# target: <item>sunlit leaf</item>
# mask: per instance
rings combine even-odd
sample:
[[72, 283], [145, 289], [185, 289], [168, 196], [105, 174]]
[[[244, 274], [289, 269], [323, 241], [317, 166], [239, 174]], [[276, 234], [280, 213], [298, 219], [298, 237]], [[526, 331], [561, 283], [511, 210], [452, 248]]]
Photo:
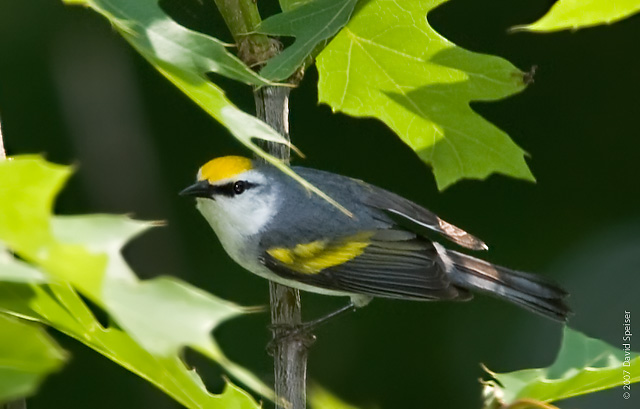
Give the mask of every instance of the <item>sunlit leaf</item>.
[[110, 309], [121, 325], [149, 351], [162, 356], [177, 354], [180, 348], [187, 345], [205, 347], [210, 341], [210, 332], [223, 321], [241, 314], [242, 308], [213, 297], [209, 294], [170, 277], [162, 277], [130, 285], [112, 286], [106, 296]]
[[552, 7], [547, 14], [533, 24], [517, 26], [513, 30], [522, 30], [542, 32], [548, 32], [569, 29], [577, 29], [604, 24], [611, 24], [634, 14], [640, 11], [640, 0], [558, 0]]
[[47, 335], [45, 331], [36, 324], [24, 322], [18, 319], [0, 313], [0, 404], [18, 398], [32, 395], [47, 375], [60, 369], [66, 359], [66, 353]]
[[500, 99], [521, 91], [524, 87], [522, 73], [507, 61], [495, 56], [478, 54], [459, 48], [438, 34], [427, 22], [426, 13], [446, 0], [428, 0], [405, 2], [386, 0], [371, 0], [358, 5], [350, 21], [320, 54], [317, 62], [320, 78], [318, 86], [320, 102], [328, 103], [334, 111], [340, 111], [353, 116], [378, 118], [386, 124], [427, 163], [432, 166], [438, 186], [443, 189], [462, 178], [484, 178], [495, 172], [528, 180], [534, 179], [524, 159], [524, 152], [506, 134], [474, 112], [468, 104], [473, 101], [488, 101]]
[[509, 404], [519, 399], [528, 398], [546, 402], [551, 402], [615, 387], [623, 385], [625, 373], [630, 383], [640, 382], [640, 355], [629, 350], [625, 351], [594, 338], [590, 338], [578, 332], [566, 327], [561, 348], [554, 364], [546, 368], [528, 369], [507, 373], [488, 372], [496, 381], [487, 381], [485, 395], [491, 400]]
[[184, 346], [189, 346], [217, 362], [232, 375], [254, 390], [268, 397], [272, 397], [272, 391], [249, 371], [227, 359], [211, 335], [211, 331], [224, 321], [248, 312], [256, 311], [256, 308], [245, 308], [223, 300], [172, 277], [162, 277], [151, 280], [147, 280], [134, 284], [114, 283], [106, 288], [105, 299], [110, 311], [121, 326], [142, 346], [153, 354], [159, 356], [176, 356]]
[[87, 0], [83, 3], [107, 18], [131, 44], [153, 62], [161, 62], [204, 76], [208, 72], [213, 72], [248, 84], [259, 85], [266, 85], [270, 82], [262, 78], [226, 49], [226, 45], [218, 39], [186, 28], [174, 21], [160, 6], [158, 0]]
[[52, 296], [46, 289], [51, 288], [62, 288], [73, 293], [75, 298], [77, 296], [70, 286], [63, 284], [52, 284], [51, 286], [29, 285], [0, 282], [0, 311], [23, 319], [40, 322], [53, 326], [60, 331], [67, 333], [71, 332], [81, 334], [91, 327], [93, 323], [98, 324], [83, 302], [80, 303], [80, 307], [67, 308]]
[[316, 47], [321, 42], [332, 37], [348, 22], [357, 0], [315, 0], [303, 4], [290, 11], [286, 11], [268, 18], [261, 23], [258, 31], [265, 34], [296, 37], [295, 42], [270, 60], [260, 72], [264, 77], [274, 80], [283, 80], [291, 76], [303, 63]]
[[0, 240], [11, 244], [10, 246], [14, 251], [28, 253], [38, 253], [41, 248], [51, 243], [52, 235], [49, 229], [49, 222], [55, 196], [71, 173], [70, 168], [49, 163], [36, 156], [24, 156], [19, 159], [0, 161], [0, 181], [2, 188], [0, 192]]
[[256, 409], [260, 407], [252, 397], [229, 382], [221, 395], [210, 394], [195, 371], [187, 367], [177, 355], [162, 357], [151, 354], [125, 332], [116, 328], [103, 328], [71, 287], [53, 283], [47, 291], [38, 286], [33, 286], [29, 289], [22, 285], [0, 283], [0, 311], [47, 324], [85, 344], [120, 365], [153, 384], [187, 408], [200, 408], [223, 409], [236, 407], [251, 409]]
[[41, 272], [28, 264], [16, 259], [9, 253], [0, 249], [0, 282], [4, 281], [15, 282], [44, 282], [48, 281], [47, 277]]
[[[222, 321], [251, 311], [194, 288], [176, 279], [162, 278], [141, 282], [122, 257], [121, 249], [131, 239], [154, 224], [132, 220], [125, 216], [99, 215], [54, 217], [51, 213], [53, 200], [69, 173], [68, 169], [50, 164], [38, 157], [22, 157], [0, 162], [0, 241], [23, 258], [36, 264], [55, 281], [72, 285], [106, 311], [131, 337], [131, 341], [154, 357], [179, 360], [178, 355], [184, 346], [189, 346], [215, 360], [231, 374], [258, 392], [268, 397], [272, 396], [272, 391], [248, 371], [227, 359], [212, 338], [211, 331]], [[42, 288], [35, 286], [31, 290], [44, 298], [31, 298], [50, 305], [46, 308], [33, 309], [38, 315], [32, 319], [44, 319], [58, 329], [86, 342], [91, 340], [83, 338], [89, 326], [95, 332], [101, 328], [81, 300], [69, 289], [59, 292], [58, 305], [42, 295]], [[3, 310], [14, 311], [16, 315], [29, 317], [24, 307], [11, 309], [9, 304]], [[120, 364], [134, 371], [126, 361], [119, 360]], [[8, 293], [0, 304], [8, 302], [12, 297]]]

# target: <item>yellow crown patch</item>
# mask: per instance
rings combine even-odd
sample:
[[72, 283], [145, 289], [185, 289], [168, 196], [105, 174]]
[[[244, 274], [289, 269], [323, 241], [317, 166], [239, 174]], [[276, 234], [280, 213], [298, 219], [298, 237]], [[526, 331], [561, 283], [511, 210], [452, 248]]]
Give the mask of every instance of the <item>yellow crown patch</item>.
[[199, 180], [207, 180], [212, 183], [225, 179], [231, 178], [245, 171], [252, 169], [252, 160], [238, 156], [226, 156], [211, 160], [201, 167], [198, 177]]

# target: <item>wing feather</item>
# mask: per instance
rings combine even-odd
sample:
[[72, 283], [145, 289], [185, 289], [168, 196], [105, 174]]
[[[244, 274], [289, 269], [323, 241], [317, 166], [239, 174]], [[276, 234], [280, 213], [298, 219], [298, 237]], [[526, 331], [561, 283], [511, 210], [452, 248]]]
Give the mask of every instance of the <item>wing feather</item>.
[[[438, 257], [437, 251], [428, 240], [406, 231], [390, 229], [377, 231], [369, 235], [367, 245], [352, 259], [337, 265], [333, 265], [313, 273], [297, 268], [303, 261], [294, 260], [289, 263], [275, 258], [272, 251], [266, 250], [261, 260], [265, 266], [275, 273], [285, 278], [326, 289], [381, 297], [424, 300], [444, 299], [451, 300], [468, 300], [471, 296], [469, 292], [452, 285]], [[333, 240], [343, 246], [347, 238]], [[327, 248], [333, 248], [334, 244], [330, 242], [325, 244]], [[317, 257], [323, 256], [318, 252]]]
[[481, 240], [461, 229], [443, 220], [434, 213], [411, 201], [381, 188], [366, 184], [365, 186], [368, 193], [363, 199], [364, 203], [369, 206], [384, 211], [393, 220], [402, 226], [407, 227], [411, 230], [415, 230], [416, 226], [418, 226], [438, 232], [448, 239], [463, 247], [475, 250], [487, 250], [488, 246]]

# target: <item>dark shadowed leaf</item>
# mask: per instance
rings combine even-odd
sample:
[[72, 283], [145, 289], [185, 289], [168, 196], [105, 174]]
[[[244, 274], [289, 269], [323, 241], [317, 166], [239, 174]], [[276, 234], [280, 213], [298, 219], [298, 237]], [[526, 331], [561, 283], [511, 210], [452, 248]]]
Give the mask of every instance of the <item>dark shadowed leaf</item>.
[[296, 37], [295, 42], [273, 58], [269, 60], [266, 65], [259, 73], [265, 77], [274, 80], [283, 80], [291, 76], [319, 44], [335, 35], [348, 21], [350, 17], [357, 0], [316, 0], [306, 3], [292, 10], [271, 17], [262, 22], [258, 31], [265, 34]]

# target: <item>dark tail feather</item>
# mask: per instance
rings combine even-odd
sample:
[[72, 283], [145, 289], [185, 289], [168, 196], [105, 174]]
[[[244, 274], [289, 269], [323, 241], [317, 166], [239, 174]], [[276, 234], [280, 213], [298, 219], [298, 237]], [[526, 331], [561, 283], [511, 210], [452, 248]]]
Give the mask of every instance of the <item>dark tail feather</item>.
[[558, 321], [565, 322], [571, 313], [570, 309], [563, 300], [568, 296], [567, 292], [551, 281], [541, 276], [507, 269], [464, 254], [449, 250], [447, 253], [456, 268], [450, 275], [454, 284], [467, 289], [479, 291], [504, 299], [529, 310]]

